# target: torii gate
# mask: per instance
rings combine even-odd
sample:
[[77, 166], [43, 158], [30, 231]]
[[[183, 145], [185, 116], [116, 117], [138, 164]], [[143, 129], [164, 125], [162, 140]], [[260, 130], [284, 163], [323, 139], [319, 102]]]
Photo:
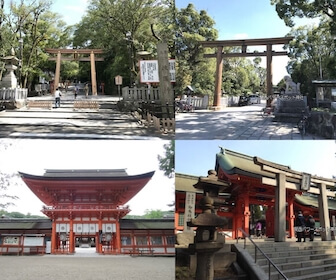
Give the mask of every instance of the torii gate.
[[[104, 59], [102, 58], [97, 58], [96, 59], [95, 54], [103, 54], [103, 50], [101, 49], [46, 49], [46, 52], [50, 54], [57, 54], [57, 57], [50, 57], [49, 60], [54, 61], [56, 60], [55, 83], [56, 86], [59, 84], [60, 76], [60, 71], [61, 61], [64, 60], [70, 61], [74, 60], [81, 61], [90, 61], [91, 65], [91, 79], [92, 91], [92, 95], [97, 95], [97, 85], [96, 78], [95, 61], [104, 61]], [[71, 57], [62, 57], [62, 54], [69, 54], [73, 56]], [[84, 55], [89, 53], [90, 57], [80, 56], [78, 55]], [[54, 87], [54, 92], [55, 90], [56, 87]]]
[[[283, 44], [287, 44], [295, 37], [281, 37], [277, 38], [250, 39], [240, 40], [232, 40], [210, 41], [201, 41], [200, 44], [204, 47], [213, 48], [217, 48], [217, 52], [214, 54], [205, 54], [204, 57], [207, 58], [211, 58], [216, 57], [217, 62], [216, 65], [215, 90], [214, 102], [213, 107], [216, 109], [220, 107], [220, 100], [221, 94], [222, 80], [223, 58], [238, 57], [249, 57], [266, 56], [266, 64], [267, 76], [266, 80], [267, 86], [267, 97], [272, 96], [272, 57], [275, 56], [288, 55], [287, 51], [282, 51], [276, 52], [271, 49], [273, 45]], [[247, 46], [266, 46], [266, 51], [262, 52], [247, 52]], [[229, 53], [223, 53], [223, 47], [241, 47], [241, 52]], [[268, 99], [268, 106], [271, 101], [269, 97]]]

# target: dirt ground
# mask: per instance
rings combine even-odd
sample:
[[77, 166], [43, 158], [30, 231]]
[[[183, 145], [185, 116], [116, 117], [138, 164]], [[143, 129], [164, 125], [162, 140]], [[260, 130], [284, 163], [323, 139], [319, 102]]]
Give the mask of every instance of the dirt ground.
[[141, 257], [119, 256], [98, 256], [92, 257], [64, 256], [46, 255], [44, 256], [0, 256], [0, 278], [8, 280], [37, 280], [41, 279], [52, 280], [65, 280], [69, 279], [74, 280], [109, 280], [113, 279], [124, 280], [130, 280], [134, 279], [139, 280], [175, 280], [175, 258], [171, 257]]

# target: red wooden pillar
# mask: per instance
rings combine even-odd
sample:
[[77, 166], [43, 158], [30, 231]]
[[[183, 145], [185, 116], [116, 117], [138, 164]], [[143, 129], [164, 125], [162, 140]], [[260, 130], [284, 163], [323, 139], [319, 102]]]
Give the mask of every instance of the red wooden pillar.
[[75, 252], [74, 247], [75, 249], [74, 243], [74, 239], [73, 224], [73, 220], [71, 216], [70, 218], [70, 222], [69, 227], [70, 225], [69, 234], [69, 253], [73, 253]]
[[288, 197], [288, 202], [287, 200], [288, 206], [289, 224], [289, 238], [293, 238], [295, 237], [294, 226], [295, 215], [294, 212], [294, 196], [290, 195], [292, 196]]
[[116, 249], [117, 253], [119, 253], [120, 255], [121, 251], [121, 241], [120, 228], [120, 224], [119, 220], [120, 219], [116, 220]]
[[103, 219], [99, 218], [98, 223], [98, 244], [97, 251], [98, 253], [102, 253], [101, 235], [102, 233], [102, 220]]
[[247, 191], [245, 192], [244, 193], [244, 216], [243, 229], [248, 235], [249, 233], [249, 220], [250, 216], [249, 199], [249, 192]]
[[52, 226], [51, 241], [51, 253], [54, 254], [56, 253], [56, 222], [54, 219], [52, 222]]

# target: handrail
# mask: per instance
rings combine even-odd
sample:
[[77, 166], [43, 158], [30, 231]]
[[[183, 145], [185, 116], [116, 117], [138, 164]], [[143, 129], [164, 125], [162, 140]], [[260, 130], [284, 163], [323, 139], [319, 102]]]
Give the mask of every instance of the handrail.
[[[244, 239], [244, 249], [246, 249], [246, 238], [248, 238], [255, 247], [255, 264], [257, 261], [257, 250], [259, 250], [262, 255], [267, 259], [268, 263], [268, 272], [269, 280], [271, 279], [271, 271], [270, 266], [272, 265], [276, 270], [283, 278], [284, 279], [288, 280], [290, 278], [287, 278], [279, 268], [273, 262], [262, 250], [251, 238], [242, 228], [238, 228], [243, 234], [245, 238]], [[238, 244], [238, 240], [237, 238], [237, 242]]]

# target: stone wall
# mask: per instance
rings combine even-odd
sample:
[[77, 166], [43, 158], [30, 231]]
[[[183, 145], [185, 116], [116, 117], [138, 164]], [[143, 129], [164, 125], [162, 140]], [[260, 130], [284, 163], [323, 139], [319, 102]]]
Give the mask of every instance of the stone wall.
[[335, 113], [323, 112], [311, 112], [311, 116], [309, 122], [308, 132], [309, 132], [316, 135], [321, 136], [327, 139], [336, 139], [336, 115]]

